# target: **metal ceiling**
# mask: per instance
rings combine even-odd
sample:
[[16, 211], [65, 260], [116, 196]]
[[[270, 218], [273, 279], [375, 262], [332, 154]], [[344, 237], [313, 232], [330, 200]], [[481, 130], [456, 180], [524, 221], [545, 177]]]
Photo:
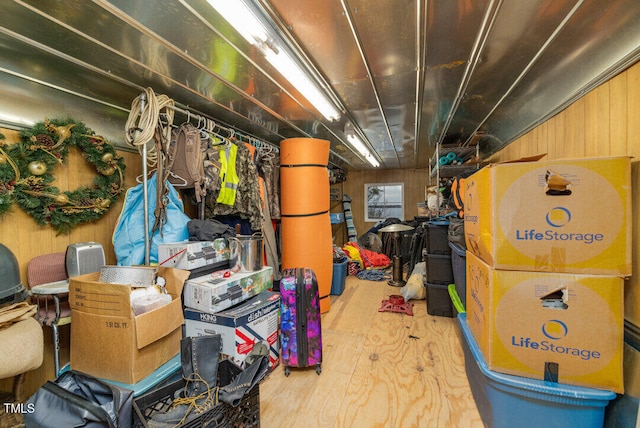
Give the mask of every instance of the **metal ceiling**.
[[177, 104], [275, 144], [290, 137], [311, 137], [331, 140], [331, 162], [352, 171], [372, 168], [346, 144], [344, 129], [348, 121], [355, 123], [383, 168], [426, 168], [438, 142], [469, 144], [476, 134], [483, 156], [493, 153], [601, 83], [637, 61], [640, 56], [640, 1], [628, 0], [253, 0], [254, 4], [340, 105], [343, 118], [329, 123], [266, 61], [260, 52], [243, 39], [203, 0], [0, 0], [0, 126], [25, 127], [46, 117], [73, 116], [116, 143], [124, 143], [124, 126], [132, 102], [147, 86], [174, 99]]

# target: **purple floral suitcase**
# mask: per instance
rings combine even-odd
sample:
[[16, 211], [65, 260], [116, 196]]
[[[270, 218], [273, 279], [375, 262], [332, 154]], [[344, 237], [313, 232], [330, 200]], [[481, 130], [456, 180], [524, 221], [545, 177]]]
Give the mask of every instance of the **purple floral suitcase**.
[[285, 375], [289, 376], [291, 367], [315, 367], [317, 375], [321, 374], [322, 348], [320, 303], [317, 280], [313, 270], [309, 268], [291, 268], [284, 271], [280, 282], [281, 304], [281, 357]]

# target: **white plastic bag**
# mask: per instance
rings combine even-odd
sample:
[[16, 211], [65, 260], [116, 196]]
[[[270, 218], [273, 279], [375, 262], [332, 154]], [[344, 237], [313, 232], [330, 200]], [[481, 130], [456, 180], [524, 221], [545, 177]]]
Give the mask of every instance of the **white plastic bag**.
[[406, 283], [401, 289], [401, 293], [406, 302], [412, 299], [417, 300], [421, 300], [426, 298], [426, 290], [423, 279], [426, 272], [426, 262], [420, 262], [415, 265], [413, 270]]

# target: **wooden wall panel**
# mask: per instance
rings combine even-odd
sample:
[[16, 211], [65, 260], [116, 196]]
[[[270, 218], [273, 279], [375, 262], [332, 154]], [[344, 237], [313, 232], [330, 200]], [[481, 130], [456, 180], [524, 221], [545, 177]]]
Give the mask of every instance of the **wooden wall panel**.
[[411, 219], [418, 214], [416, 203], [425, 201], [425, 190], [429, 183], [429, 169], [404, 169], [384, 170], [350, 171], [344, 184], [344, 193], [348, 195], [352, 198], [352, 209], [354, 220], [354, 224], [359, 237], [376, 224], [372, 222], [365, 222], [364, 201], [364, 185], [367, 183], [389, 183], [400, 182], [404, 183], [404, 215], [405, 219]]
[[636, 96], [640, 88], [640, 63], [608, 81], [604, 83], [556, 115], [521, 137], [490, 158], [491, 161], [502, 161], [536, 153], [548, 153], [547, 159], [629, 155], [635, 157], [640, 156], [640, 146], [635, 143], [640, 132], [640, 97]]
[[628, 90], [627, 81], [627, 74], [624, 73], [609, 82], [609, 89], [610, 117], [609, 131], [610, 141], [609, 154], [613, 156], [625, 155], [629, 152], [627, 148], [628, 142], [628, 101], [627, 94]]
[[627, 76], [627, 88], [626, 92], [627, 104], [627, 134], [626, 132], [627, 142], [626, 149], [628, 155], [632, 156], [636, 159], [640, 159], [640, 146], [639, 142], [640, 134], [640, 96], [638, 96], [640, 89], [640, 66], [636, 65], [623, 74]]
[[584, 157], [585, 153], [585, 130], [583, 126], [574, 126], [571, 124], [584, 123], [584, 103], [580, 100], [566, 109], [565, 114], [557, 116], [560, 118], [564, 117], [562, 124], [559, 128], [562, 130], [563, 139], [565, 147], [565, 156], [575, 158]]
[[563, 135], [560, 131], [563, 129], [558, 123], [562, 121], [557, 115], [551, 119], [549, 126], [547, 130], [547, 138], [549, 150], [548, 158], [553, 158], [562, 157], [561, 153], [563, 153], [566, 148], [563, 139]]
[[[37, 225], [33, 219], [16, 205], [12, 207], [11, 211], [1, 219], [0, 228], [0, 241], [12, 250], [16, 256], [21, 267], [21, 276], [26, 285], [26, 264], [33, 256], [49, 252], [64, 251], [69, 244], [78, 242], [95, 241], [101, 243], [105, 250], [105, 255], [108, 263], [115, 263], [115, 256], [111, 240], [114, 227], [121, 210], [124, 197], [124, 193], [116, 204], [111, 208], [103, 218], [96, 222], [83, 224], [74, 229], [70, 234], [57, 235], [51, 227]], [[72, 190], [91, 183], [96, 174], [92, 165], [85, 161], [79, 150], [73, 149], [70, 153], [67, 165], [62, 165], [57, 169], [55, 185], [62, 190]], [[136, 153], [120, 152], [125, 161], [125, 187], [136, 186], [136, 178], [141, 172], [140, 156]], [[15, 142], [19, 137], [18, 132], [4, 129], [0, 129], [9, 143]]]
[[[63, 234], [58, 235], [50, 226], [40, 226], [15, 204], [7, 214], [0, 218], [0, 241], [14, 253], [20, 266], [22, 284], [27, 285], [26, 269], [28, 261], [35, 256], [52, 252], [65, 251], [69, 244], [80, 242], [94, 241], [103, 244], [107, 264], [116, 264], [112, 241], [112, 234], [124, 200], [124, 193], [115, 205], [98, 221], [81, 225], [67, 235]], [[84, 185], [90, 185], [96, 173], [92, 165], [85, 161], [79, 150], [74, 149], [70, 151], [67, 165], [60, 165], [56, 171], [55, 185], [62, 190], [72, 190]], [[26, 376], [25, 393], [28, 397], [48, 379], [54, 379], [53, 356], [53, 348], [50, 328], [45, 328], [45, 359], [42, 367], [31, 372]], [[142, 167], [140, 154], [120, 151], [125, 161], [125, 187], [136, 186], [136, 177], [141, 174]], [[62, 327], [61, 331], [62, 339], [62, 362], [68, 361], [68, 348], [69, 332], [68, 327]], [[1, 133], [5, 135], [7, 144], [15, 142], [19, 139], [19, 132], [0, 128]], [[11, 387], [11, 378], [0, 381], [0, 389], [8, 391]]]

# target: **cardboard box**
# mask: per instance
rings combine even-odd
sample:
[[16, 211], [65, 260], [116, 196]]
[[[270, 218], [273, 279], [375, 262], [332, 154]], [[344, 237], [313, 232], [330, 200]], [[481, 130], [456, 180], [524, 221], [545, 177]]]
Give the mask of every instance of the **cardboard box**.
[[222, 272], [216, 272], [188, 280], [185, 285], [183, 297], [185, 306], [202, 312], [215, 313], [221, 311], [246, 300], [272, 287], [273, 283], [273, 269], [269, 265], [260, 270], [253, 272], [237, 272], [228, 277], [221, 277]]
[[253, 349], [256, 343], [262, 342], [269, 346], [269, 357], [271, 370], [279, 364], [280, 358], [280, 343], [279, 339], [280, 329], [280, 294], [268, 291], [261, 293], [247, 301], [230, 309], [214, 314], [206, 313], [190, 309], [185, 309], [185, 332], [187, 337], [193, 337], [211, 334], [220, 334], [222, 338], [222, 353], [241, 368], [247, 356]]
[[623, 278], [615, 276], [495, 270], [472, 253], [467, 252], [466, 301], [467, 320], [490, 369], [502, 373], [608, 390], [623, 393]]
[[70, 279], [70, 300], [73, 324], [71, 331], [70, 362], [71, 368], [97, 377], [129, 384], [133, 384], [144, 378], [180, 352], [181, 328], [184, 320], [180, 296], [184, 282], [189, 276], [189, 271], [159, 267], [158, 274], [166, 279], [166, 287], [173, 300], [168, 305], [134, 317], [130, 302], [131, 286], [99, 282], [99, 272], [74, 277]]
[[229, 260], [230, 254], [227, 239], [220, 238], [213, 241], [187, 241], [175, 243], [164, 243], [158, 244], [158, 259], [160, 265], [180, 269], [192, 270], [219, 262]]
[[480, 257], [495, 269], [552, 272], [561, 272], [629, 276], [631, 272], [631, 192], [630, 157], [610, 157], [586, 159], [506, 163], [486, 166], [465, 180], [465, 234], [467, 249]]

